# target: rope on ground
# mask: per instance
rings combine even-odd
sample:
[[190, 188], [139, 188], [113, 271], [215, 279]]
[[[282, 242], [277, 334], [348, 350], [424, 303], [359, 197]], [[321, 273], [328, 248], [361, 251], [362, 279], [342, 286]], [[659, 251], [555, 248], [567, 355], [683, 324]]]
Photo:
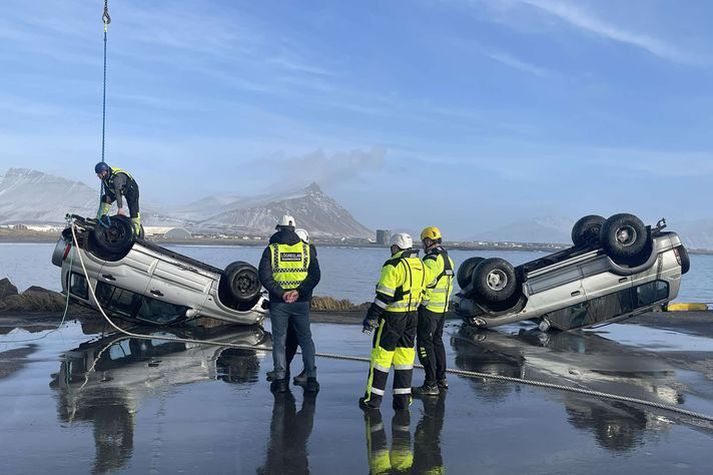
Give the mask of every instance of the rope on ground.
[[[586, 389], [545, 382], [478, 372], [454, 369], [446, 369], [447, 373], [472, 378], [479, 378], [510, 382], [582, 394], [605, 399], [636, 404], [655, 408], [703, 420], [713, 422], [713, 416], [665, 404], [624, 396]], [[71, 226], [73, 239], [82, 269], [87, 280], [89, 291], [101, 314], [110, 325], [118, 331], [128, 336], [143, 339], [157, 339], [185, 343], [190, 343], [257, 351], [271, 351], [271, 348], [259, 347], [206, 340], [200, 340], [165, 336], [161, 335], [146, 335], [127, 331], [116, 325], [105, 312], [97, 298], [82, 257], [82, 253], [77, 240], [74, 222]], [[370, 363], [370, 358], [355, 356], [317, 352], [317, 357], [339, 360]], [[422, 369], [423, 365], [413, 365]]]

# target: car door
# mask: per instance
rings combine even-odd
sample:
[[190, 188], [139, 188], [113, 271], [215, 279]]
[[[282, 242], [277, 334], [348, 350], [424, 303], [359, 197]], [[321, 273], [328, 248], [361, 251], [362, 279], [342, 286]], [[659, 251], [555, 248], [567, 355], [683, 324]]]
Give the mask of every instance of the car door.
[[211, 285], [215, 279], [208, 276], [191, 266], [172, 259], [157, 256], [152, 266], [150, 281], [145, 293], [146, 297], [160, 301], [189, 308], [200, 311], [207, 297]]
[[105, 260], [96, 277], [97, 281], [106, 283], [142, 295], [146, 292], [151, 276], [152, 266], [155, 260], [152, 255], [148, 254], [141, 245], [135, 244], [130, 252], [123, 258], [115, 262]]
[[586, 294], [582, 284], [582, 270], [580, 264], [577, 264], [546, 272], [535, 277], [530, 278], [526, 283], [528, 295], [528, 309], [540, 315], [579, 303], [586, 299]]

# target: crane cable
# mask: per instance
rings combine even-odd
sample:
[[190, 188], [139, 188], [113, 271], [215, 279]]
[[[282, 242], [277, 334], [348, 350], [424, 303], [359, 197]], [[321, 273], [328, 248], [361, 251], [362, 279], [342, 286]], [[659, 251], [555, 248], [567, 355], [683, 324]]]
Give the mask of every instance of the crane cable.
[[106, 112], [106, 95], [107, 73], [107, 38], [108, 26], [111, 22], [111, 18], [108, 9], [108, 0], [104, 0], [104, 8], [102, 16], [102, 21], [104, 26], [103, 49], [103, 85], [102, 108], [102, 132], [101, 155], [101, 161], [105, 162], [105, 134]]

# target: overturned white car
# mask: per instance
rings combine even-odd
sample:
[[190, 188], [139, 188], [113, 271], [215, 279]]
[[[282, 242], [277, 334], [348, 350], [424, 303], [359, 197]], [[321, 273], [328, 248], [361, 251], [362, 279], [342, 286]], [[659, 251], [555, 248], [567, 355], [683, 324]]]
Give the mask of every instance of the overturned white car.
[[[52, 255], [52, 263], [60, 267], [63, 292], [68, 292], [72, 301], [97, 309], [96, 301], [90, 295], [88, 285], [92, 286], [103, 309], [110, 315], [128, 320], [159, 325], [169, 325], [202, 316], [239, 324], [256, 324], [261, 322], [267, 314], [268, 301], [259, 281], [257, 268], [242, 261], [233, 262], [222, 270], [164, 248], [141, 238], [135, 238], [129, 220], [121, 216], [112, 217], [107, 225], [96, 221], [71, 215], [79, 247], [75, 246], [71, 228], [64, 229]], [[82, 256], [89, 277], [88, 281], [82, 268], [78, 253]]]
[[467, 323], [480, 327], [491, 327], [524, 320], [533, 320], [544, 332], [551, 327], [561, 330], [597, 326], [649, 311], [666, 304], [677, 296], [681, 278], [690, 268], [689, 256], [677, 233], [664, 231], [666, 221], [662, 220], [654, 227], [646, 226], [635, 216], [628, 214], [618, 214], [606, 219], [594, 215], [582, 217], [572, 229], [573, 247], [515, 267], [503, 259], [471, 257], [458, 268], [457, 277], [461, 290], [453, 299], [453, 308]]

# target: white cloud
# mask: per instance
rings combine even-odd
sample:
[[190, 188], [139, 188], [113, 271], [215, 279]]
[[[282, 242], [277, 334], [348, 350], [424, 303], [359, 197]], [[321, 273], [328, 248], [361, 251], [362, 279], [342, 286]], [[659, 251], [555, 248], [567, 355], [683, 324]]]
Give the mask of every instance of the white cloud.
[[491, 51], [485, 53], [487, 56], [496, 61], [513, 68], [540, 77], [544, 77], [552, 74], [549, 70], [534, 65], [518, 59], [504, 52]]
[[623, 43], [643, 49], [661, 58], [681, 63], [694, 64], [700, 64], [700, 59], [661, 39], [649, 35], [638, 33], [616, 26], [573, 4], [555, 0], [518, 0], [522, 3], [533, 7], [548, 14], [556, 17], [572, 26], [607, 39]]

